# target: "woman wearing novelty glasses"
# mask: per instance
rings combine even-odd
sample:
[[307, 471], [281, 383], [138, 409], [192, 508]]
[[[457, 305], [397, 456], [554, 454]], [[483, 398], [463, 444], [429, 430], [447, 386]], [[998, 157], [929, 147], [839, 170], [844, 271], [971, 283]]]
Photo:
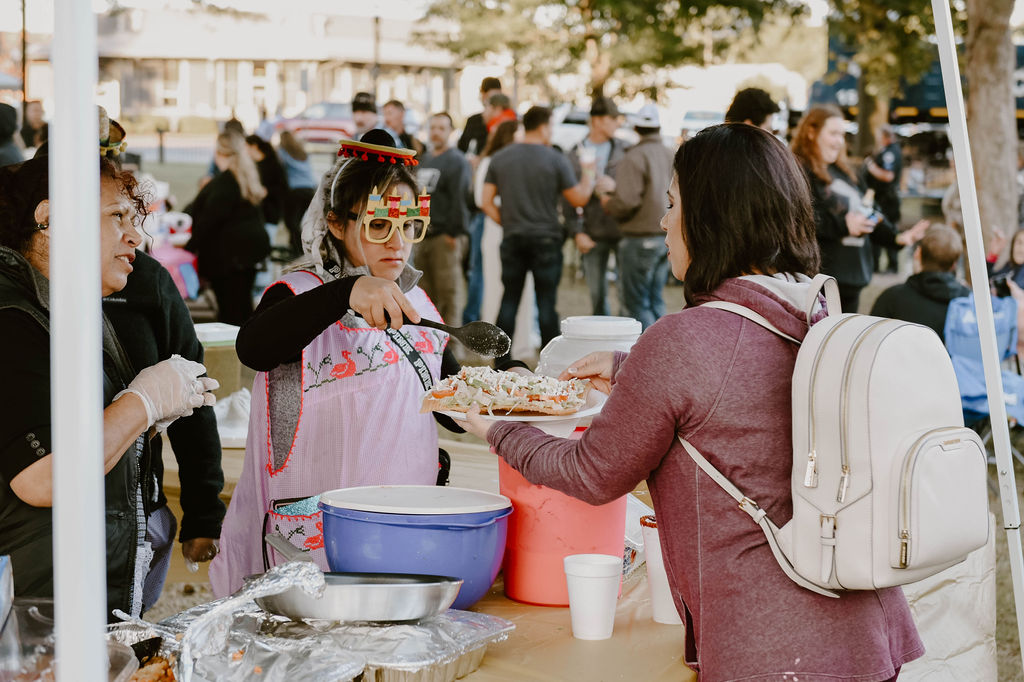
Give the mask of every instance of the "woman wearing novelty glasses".
[[[439, 471], [438, 436], [433, 414], [419, 414], [425, 383], [460, 371], [443, 332], [415, 326], [422, 318], [440, 320], [435, 307], [417, 283], [421, 273], [410, 265], [411, 246], [424, 238], [429, 227], [429, 196], [418, 195], [410, 167], [416, 165], [413, 150], [395, 149], [387, 132], [374, 129], [357, 142], [344, 141], [334, 166], [326, 173], [303, 220], [303, 258], [267, 290], [252, 318], [240, 329], [236, 346], [241, 361], [259, 372], [254, 383], [244, 468], [223, 524], [220, 553], [210, 567], [211, 584], [218, 597], [237, 591], [245, 576], [262, 571], [279, 557], [260, 547], [259, 537], [278, 530], [326, 569], [319, 511], [309, 499], [283, 508], [273, 502], [313, 496], [327, 490], [358, 485], [443, 483], [448, 471]], [[445, 416], [436, 418], [449, 429], [462, 431]]]

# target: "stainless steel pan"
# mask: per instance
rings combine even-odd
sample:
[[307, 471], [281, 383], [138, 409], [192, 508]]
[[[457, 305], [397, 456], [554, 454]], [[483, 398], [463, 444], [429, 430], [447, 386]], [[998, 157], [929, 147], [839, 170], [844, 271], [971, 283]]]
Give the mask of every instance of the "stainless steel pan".
[[[312, 597], [298, 588], [292, 588], [281, 593], [256, 599], [256, 603], [265, 611], [297, 620], [304, 619], [318, 619], [342, 622], [398, 622], [419, 620], [439, 615], [448, 609], [456, 598], [463, 581], [457, 578], [441, 576], [381, 573], [325, 573], [326, 584], [323, 595], [319, 598]], [[278, 533], [266, 535], [266, 541], [290, 560], [308, 560], [307, 555], [294, 547]]]

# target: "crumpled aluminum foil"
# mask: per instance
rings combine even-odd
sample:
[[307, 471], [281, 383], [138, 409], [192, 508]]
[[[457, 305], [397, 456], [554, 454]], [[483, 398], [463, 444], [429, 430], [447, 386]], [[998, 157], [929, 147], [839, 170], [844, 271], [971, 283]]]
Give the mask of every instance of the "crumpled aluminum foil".
[[260, 577], [245, 583], [241, 589], [230, 597], [216, 602], [189, 625], [181, 642], [181, 650], [178, 660], [177, 678], [181, 682], [190, 682], [196, 658], [208, 657], [224, 651], [228, 644], [229, 634], [236, 610], [256, 598], [280, 593], [292, 587], [298, 587], [311, 596], [321, 596], [325, 585], [323, 573], [315, 564], [307, 562], [290, 562], [272, 568]]
[[262, 611], [253, 601], [257, 597], [274, 594], [296, 586], [314, 595], [325, 585], [322, 572], [310, 562], [293, 562], [276, 567], [252, 580], [231, 597], [199, 605], [156, 624], [120, 614], [125, 623], [110, 626], [110, 637], [129, 645], [157, 635], [164, 639], [160, 653], [166, 656], [177, 655], [176, 678], [181, 682], [228, 682], [258, 679], [262, 682], [345, 682], [352, 680], [380, 682], [447, 682], [462, 677], [479, 667], [488, 644], [504, 640], [515, 626], [509, 621], [482, 613], [451, 610], [437, 617], [413, 624], [361, 625], [311, 620], [297, 622]]
[[[181, 682], [191, 682], [197, 659], [215, 661], [225, 651], [239, 651], [230, 647], [239, 642], [230, 635], [236, 611], [253, 603], [254, 598], [276, 594], [296, 586], [312, 596], [321, 595], [325, 585], [323, 573], [315, 564], [308, 562], [290, 562], [275, 567], [255, 579], [246, 582], [240, 590], [230, 597], [203, 605], [185, 612], [190, 614], [185, 627], [178, 627], [173, 623], [152, 625], [119, 611], [114, 612], [119, 618], [140, 628], [148, 627], [161, 633], [168, 650], [177, 652], [176, 678]], [[222, 672], [209, 679], [234, 679], [230, 674]], [[345, 662], [351, 667], [363, 663], [347, 657]], [[245, 673], [250, 676], [254, 669], [262, 666], [255, 662]], [[335, 675], [323, 682], [349, 679]], [[308, 682], [319, 682], [319, 679], [310, 677]], [[236, 663], [245, 655], [234, 657]], [[302, 655], [313, 655], [308, 651]], [[244, 675], [238, 679], [249, 679]]]
[[[486, 614], [451, 609], [437, 617], [411, 624], [407, 623], [389, 625], [343, 624], [326, 621], [295, 622], [254, 608], [237, 617], [234, 630], [250, 632], [255, 637], [271, 637], [277, 639], [300, 639], [323, 634], [329, 636], [340, 649], [361, 654], [367, 661], [366, 680], [382, 679], [378, 671], [415, 673], [407, 679], [434, 679], [434, 673], [455, 663], [461, 665], [468, 654], [479, 653], [475, 666], [462, 674], [466, 674], [479, 665], [488, 644], [506, 639], [515, 626], [509, 621]], [[423, 677], [417, 674], [429, 670], [431, 674]], [[452, 676], [437, 679], [456, 679]]]
[[[254, 672], [258, 665], [261, 682], [283, 682], [298, 679], [308, 682], [335, 682], [350, 679], [379, 682], [446, 682], [464, 676], [479, 667], [488, 644], [504, 640], [515, 626], [509, 621], [482, 613], [451, 610], [437, 617], [414, 624], [378, 625], [358, 625], [312, 620], [298, 622], [264, 612], [253, 601], [234, 610], [226, 650], [196, 660], [194, 680], [255, 680]], [[158, 625], [166, 631], [185, 632], [214, 611], [220, 612], [227, 599], [195, 607], [163, 621]]]

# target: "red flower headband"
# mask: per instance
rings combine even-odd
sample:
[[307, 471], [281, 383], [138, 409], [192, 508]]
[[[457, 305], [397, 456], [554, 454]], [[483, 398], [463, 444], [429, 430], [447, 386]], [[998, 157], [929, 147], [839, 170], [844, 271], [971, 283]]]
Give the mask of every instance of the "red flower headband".
[[375, 161], [381, 163], [401, 164], [407, 166], [415, 166], [419, 164], [415, 157], [416, 151], [408, 149], [398, 149], [393, 147], [349, 140], [342, 140], [337, 156], [358, 158], [363, 161]]

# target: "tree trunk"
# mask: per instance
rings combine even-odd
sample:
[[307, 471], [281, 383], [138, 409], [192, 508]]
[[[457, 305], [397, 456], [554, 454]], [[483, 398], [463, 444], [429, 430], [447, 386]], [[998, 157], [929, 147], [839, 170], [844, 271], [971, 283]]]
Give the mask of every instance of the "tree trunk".
[[997, 226], [1009, 237], [1017, 228], [1017, 188], [1016, 184], [1017, 136], [1013, 95], [1015, 56], [1009, 23], [1015, 0], [967, 0], [966, 78], [968, 89], [967, 112], [969, 133], [977, 187], [982, 230], [986, 246], [989, 242], [992, 227]]
[[870, 154], [875, 145], [874, 129], [872, 125], [879, 102], [866, 86], [866, 77], [862, 74], [858, 80], [858, 89], [857, 113], [856, 117], [858, 128], [853, 151], [854, 155], [864, 157]]
[[592, 99], [604, 96], [604, 87], [611, 74], [610, 56], [602, 50], [595, 37], [588, 37], [585, 43], [587, 61], [590, 73], [590, 93]]
[[858, 132], [856, 138], [854, 153], [862, 157], [866, 157], [874, 152], [877, 144], [877, 132], [881, 127], [889, 122], [889, 102], [891, 98], [890, 94], [883, 88], [880, 94], [866, 82], [866, 78], [862, 75], [858, 82], [858, 110], [857, 114]]

